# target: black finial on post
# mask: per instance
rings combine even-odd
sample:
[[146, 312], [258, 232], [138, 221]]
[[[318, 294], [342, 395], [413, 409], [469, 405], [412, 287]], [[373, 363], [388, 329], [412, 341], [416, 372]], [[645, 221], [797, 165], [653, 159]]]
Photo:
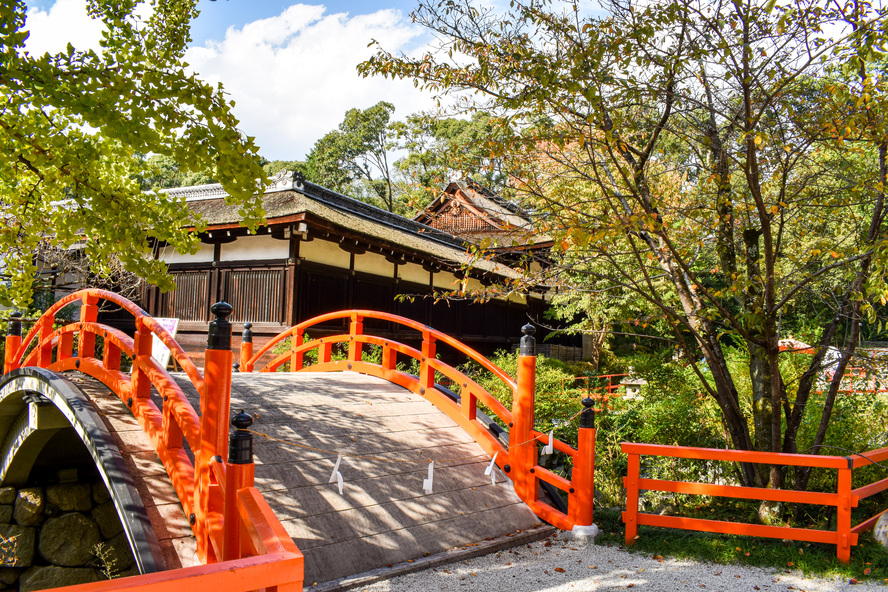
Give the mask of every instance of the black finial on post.
[[526, 324], [521, 329], [523, 335], [520, 340], [519, 355], [524, 356], [536, 356], [536, 344], [535, 339], [533, 336], [536, 331], [535, 327], [530, 324]]
[[253, 417], [241, 410], [231, 419], [231, 424], [235, 427], [235, 431], [230, 435], [228, 461], [231, 464], [249, 464], [253, 463], [253, 437], [251, 432], [247, 431], [253, 422]]
[[8, 335], [13, 336], [21, 336], [21, 322], [22, 314], [20, 311], [16, 311], [10, 314], [9, 321]]
[[242, 333], [242, 343], [252, 343], [253, 334], [251, 330], [252, 326], [252, 323], [248, 322], [243, 325], [244, 329]]
[[233, 365], [233, 372], [238, 373], [240, 368], [240, 364], [237, 362], [236, 361]]
[[593, 398], [587, 397], [582, 400], [584, 408], [580, 415], [579, 428], [595, 428], [595, 412], [593, 407], [594, 403]]
[[209, 322], [209, 327], [207, 345], [207, 349], [220, 350], [230, 350], [231, 342], [231, 325], [226, 318], [232, 313], [233, 309], [231, 305], [223, 301], [212, 305], [211, 312], [217, 317], [213, 320]]

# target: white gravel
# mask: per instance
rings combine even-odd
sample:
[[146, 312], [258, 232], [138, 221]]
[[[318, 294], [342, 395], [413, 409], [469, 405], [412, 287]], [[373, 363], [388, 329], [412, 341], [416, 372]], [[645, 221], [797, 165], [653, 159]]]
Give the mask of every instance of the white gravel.
[[666, 558], [655, 559], [648, 553], [630, 553], [617, 547], [578, 544], [569, 533], [559, 533], [551, 538], [521, 547], [383, 581], [359, 588], [368, 592], [445, 592], [453, 591], [518, 592], [568, 592], [629, 589], [647, 591], [700, 590], [735, 592], [760, 590], [768, 592], [785, 591], [827, 592], [868, 589], [888, 590], [888, 581], [882, 580], [852, 584], [846, 579], [805, 578], [799, 571], [766, 569], [733, 565], [710, 564]]

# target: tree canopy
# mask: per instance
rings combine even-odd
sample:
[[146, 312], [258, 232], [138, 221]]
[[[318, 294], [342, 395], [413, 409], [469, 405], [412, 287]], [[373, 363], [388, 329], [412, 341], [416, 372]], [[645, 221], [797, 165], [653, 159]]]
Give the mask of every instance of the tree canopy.
[[[637, 324], [665, 331], [718, 405], [736, 448], [799, 452], [799, 426], [823, 370], [828, 345], [840, 346], [842, 354], [821, 405], [820, 429], [805, 438], [804, 450], [821, 447], [843, 373], [859, 340], [861, 322], [888, 298], [885, 214], [886, 159], [885, 10], [866, 3], [721, 1], [607, 2], [603, 13], [588, 15], [579, 1], [532, 0], [512, 3], [505, 13], [458, 0], [450, 2], [421, 2], [413, 17], [438, 37], [441, 46], [419, 57], [391, 54], [382, 49], [359, 68], [364, 74], [409, 78], [434, 93], [455, 93], [464, 108], [486, 111], [510, 124], [490, 153], [506, 160], [513, 187], [536, 216], [539, 230], [556, 239], [548, 267], [526, 281], [561, 286], [602, 310], [610, 296], [632, 296], [632, 307], [621, 301], [615, 312], [633, 311]], [[794, 375], [783, 366], [779, 340], [797, 310], [816, 309], [816, 326], [806, 328], [818, 348], [804, 372]], [[780, 487], [786, 476], [781, 466], [765, 470], [742, 466], [743, 483]], [[749, 355], [749, 376], [732, 375], [724, 349], [741, 346]], [[808, 474], [802, 469], [792, 475], [803, 489]], [[739, 393], [739, 383], [751, 383], [751, 394]]]
[[211, 172], [212, 177], [223, 184], [233, 203], [240, 203], [246, 223], [256, 223], [263, 215], [256, 196], [266, 177], [260, 165], [253, 139], [242, 135], [221, 86], [214, 88], [189, 73], [182, 59], [189, 40], [189, 23], [196, 14], [197, 1], [149, 2], [147, 18], [137, 1], [90, 0], [89, 13], [105, 25], [99, 52], [71, 47], [57, 54], [32, 55], [24, 48], [28, 33], [25, 1], [16, 0], [0, 5], [0, 87], [4, 98], [0, 113], [0, 278], [0, 305], [27, 305], [37, 264], [34, 255], [41, 241], [62, 249], [78, 245], [100, 272], [111, 254], [128, 269], [163, 287], [173, 287], [162, 262], [152, 258], [150, 236], [184, 251], [196, 247], [196, 237], [185, 229], [195, 223], [180, 202], [161, 194], [141, 192], [142, 155], [149, 154], [172, 160], [181, 174]]

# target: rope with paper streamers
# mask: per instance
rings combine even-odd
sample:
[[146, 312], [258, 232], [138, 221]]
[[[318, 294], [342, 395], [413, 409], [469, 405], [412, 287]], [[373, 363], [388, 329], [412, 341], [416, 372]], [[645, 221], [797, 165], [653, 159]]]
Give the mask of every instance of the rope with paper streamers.
[[[423, 489], [427, 495], [433, 493], [434, 466], [436, 461], [428, 457], [424, 460], [391, 458], [369, 455], [346, 453], [316, 447], [273, 436], [251, 429], [244, 430], [265, 439], [304, 449], [331, 455], [336, 454], [337, 458], [328, 483], [337, 483], [340, 495], [343, 494], [344, 482], [341, 472], [339, 468], [343, 458], [354, 458], [384, 462], [391, 462], [411, 464], [428, 463], [428, 476], [423, 481]], [[496, 452], [485, 470], [484, 475], [491, 475], [491, 485], [496, 485], [495, 463], [499, 452]], [[477, 454], [468, 456], [437, 461], [440, 465], [476, 459], [486, 454]], [[545, 455], [554, 453], [554, 429], [548, 433], [548, 442], [544, 447], [541, 454]], [[581, 410], [563, 422], [569, 423], [578, 417], [582, 411]], [[538, 441], [537, 436], [518, 444], [518, 446]]]

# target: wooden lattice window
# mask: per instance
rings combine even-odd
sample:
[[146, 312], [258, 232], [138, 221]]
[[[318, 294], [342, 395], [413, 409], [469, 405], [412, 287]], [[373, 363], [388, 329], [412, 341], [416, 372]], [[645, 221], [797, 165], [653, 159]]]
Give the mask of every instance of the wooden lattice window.
[[175, 272], [171, 274], [176, 283], [177, 288], [165, 294], [159, 294], [156, 317], [172, 317], [187, 321], [207, 321], [209, 316], [209, 293], [210, 271], [189, 271], [187, 272]]
[[269, 322], [284, 323], [286, 277], [284, 268], [272, 269], [229, 270], [223, 272], [224, 283], [223, 298], [234, 308], [230, 319], [239, 322]]

